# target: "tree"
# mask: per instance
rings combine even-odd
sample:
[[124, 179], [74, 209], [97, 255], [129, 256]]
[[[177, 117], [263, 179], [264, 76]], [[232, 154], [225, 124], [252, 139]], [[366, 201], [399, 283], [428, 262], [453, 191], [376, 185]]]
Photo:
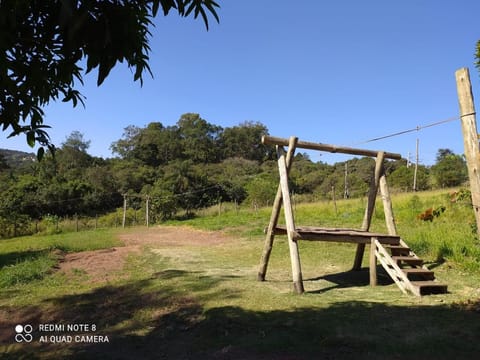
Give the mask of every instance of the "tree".
[[141, 130], [138, 126], [130, 125], [124, 128], [123, 138], [111, 144], [110, 148], [112, 152], [117, 154], [123, 159], [131, 159], [132, 157], [133, 151], [137, 145], [137, 139]]
[[208, 123], [208, 122], [200, 117], [199, 114], [189, 113], [182, 115], [177, 124], [179, 130], [180, 140], [185, 158], [193, 161], [196, 163], [205, 163], [217, 161], [220, 157], [218, 144], [218, 140], [223, 129], [219, 126]]
[[270, 159], [274, 158], [274, 147], [261, 144], [261, 139], [263, 135], [268, 135], [268, 130], [265, 125], [258, 122], [245, 122], [237, 126], [224, 129], [220, 139], [223, 149], [223, 158], [237, 157], [241, 157], [245, 159], [258, 161], [260, 162], [266, 159]]
[[140, 160], [147, 165], [156, 167], [167, 163], [172, 160], [179, 158], [181, 154], [181, 148], [180, 139], [178, 133], [178, 128], [175, 126], [164, 127], [160, 122], [152, 122], [145, 128], [140, 130], [136, 138], [136, 144], [132, 151], [132, 156], [135, 158]]
[[273, 202], [275, 198], [276, 193], [278, 186], [278, 180], [275, 176], [270, 173], [264, 173], [257, 176], [250, 181], [245, 187], [247, 194], [246, 202], [251, 203], [254, 208], [261, 206], [267, 206]]
[[159, 122], [152, 122], [144, 128], [140, 128], [132, 125], [124, 129], [123, 138], [113, 143], [110, 148], [123, 159], [136, 159], [147, 165], [155, 167], [166, 164], [170, 161], [182, 158], [182, 148], [178, 126], [171, 126], [165, 127]]
[[142, 81], [144, 72], [152, 73], [149, 67], [149, 28], [153, 26], [152, 22], [160, 7], [165, 17], [174, 9], [181, 16], [186, 17], [193, 14], [194, 18], [201, 16], [208, 31], [208, 13], [218, 21], [217, 9], [219, 5], [213, 0], [141, 0], [137, 1], [119, 0], [1, 0], [0, 6], [0, 125], [3, 131], [11, 130], [10, 136], [25, 134], [28, 144], [33, 147], [36, 143], [41, 144], [37, 154], [41, 158], [44, 153], [44, 146], [53, 149], [44, 120], [43, 107], [51, 101], [61, 100], [72, 103], [74, 107], [79, 103], [84, 103], [84, 99], [76, 87], [76, 83], [83, 84], [83, 70], [79, 64], [84, 60], [86, 64], [85, 74], [98, 68], [97, 85], [101, 85], [118, 62], [123, 63], [134, 70], [134, 81]]
[[9, 166], [5, 158], [1, 152], [0, 154], [0, 173], [4, 170], [5, 170], [9, 169]]
[[476, 52], [475, 56], [476, 60], [475, 64], [478, 70], [479, 69], [480, 71], [480, 40], [478, 40], [476, 46]]
[[151, 211], [154, 218], [158, 218], [162, 221], [164, 221], [172, 218], [178, 209], [178, 198], [170, 189], [166, 189], [163, 180], [155, 183], [150, 192], [149, 192], [152, 198], [151, 201]]
[[216, 164], [210, 164], [207, 166], [202, 166], [208, 175], [209, 182], [218, 185], [217, 189], [221, 201], [232, 201], [239, 203], [245, 199], [246, 195], [245, 185], [260, 172], [260, 167], [257, 161], [249, 160], [239, 157], [233, 157], [224, 160], [223, 162]]
[[179, 161], [171, 162], [165, 169], [163, 180], [165, 182], [164, 189], [169, 189], [177, 198], [177, 202], [178, 206], [184, 209], [189, 217], [193, 210], [212, 204], [212, 192], [216, 186], [209, 183], [206, 175], [203, 171], [202, 166], [194, 164], [192, 160]]
[[86, 140], [84, 139], [84, 135], [79, 131], [73, 131], [66, 139], [64, 143], [62, 143], [63, 148], [71, 148], [76, 151], [86, 153], [89, 147], [90, 147], [91, 142], [90, 140]]
[[[410, 191], [413, 189], [414, 173], [415, 169], [414, 166], [407, 167], [405, 162], [405, 164], [397, 168], [392, 172], [388, 178], [389, 185], [393, 188], [398, 189], [404, 191]], [[428, 172], [426, 167], [420, 164], [417, 169], [416, 190], [424, 190], [428, 189], [429, 185], [428, 180]]]
[[62, 144], [61, 148], [57, 151], [57, 155], [53, 160], [56, 164], [60, 172], [65, 176], [69, 178], [77, 178], [81, 176], [83, 172], [83, 170], [92, 164], [92, 157], [87, 152], [90, 145], [90, 140], [85, 140], [82, 133], [78, 131], [73, 131]]
[[465, 160], [463, 156], [454, 154], [450, 149], [439, 149], [437, 153], [436, 164], [432, 168], [432, 172], [436, 180], [438, 186], [443, 187], [451, 187], [460, 185], [467, 180], [467, 169]]

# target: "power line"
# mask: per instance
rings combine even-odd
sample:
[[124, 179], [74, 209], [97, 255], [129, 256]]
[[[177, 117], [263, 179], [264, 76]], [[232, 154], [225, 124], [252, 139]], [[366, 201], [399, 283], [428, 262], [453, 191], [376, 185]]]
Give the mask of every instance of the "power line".
[[422, 130], [426, 128], [437, 126], [443, 124], [457, 120], [461, 119], [460, 118], [459, 116], [455, 116], [447, 119], [428, 124], [424, 125], [418, 125], [417, 127], [410, 129], [401, 131], [383, 136], [374, 138], [364, 141], [353, 144], [356, 145], [364, 144], [376, 141], [385, 139], [402, 135], [413, 132]]

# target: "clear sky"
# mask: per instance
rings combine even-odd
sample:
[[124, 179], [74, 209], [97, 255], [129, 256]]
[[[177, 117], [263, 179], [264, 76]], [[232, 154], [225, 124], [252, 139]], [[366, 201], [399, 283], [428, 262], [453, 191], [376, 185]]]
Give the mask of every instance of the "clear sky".
[[[286, 137], [294, 134], [303, 140], [384, 150], [413, 156], [417, 137], [420, 144], [420, 162], [429, 165], [434, 163], [438, 148], [450, 148], [456, 153], [463, 153], [461, 126], [457, 121], [401, 136], [366, 144], [362, 141], [450, 118], [459, 114], [454, 71], [462, 67], [470, 68], [474, 94], [480, 99], [480, 73], [474, 66], [475, 43], [480, 37], [478, 22], [480, 0], [412, 0], [396, 1], [374, 0], [341, 0], [331, 1], [309, 0], [220, 0], [220, 25], [211, 20], [211, 31], [206, 31], [201, 20], [183, 19], [172, 13], [167, 17], [158, 17], [151, 41], [151, 66], [154, 78], [146, 74], [143, 88], [133, 81], [133, 73], [121, 63], [100, 88], [96, 87], [96, 71], [85, 77], [85, 86], [79, 90], [87, 97], [85, 109], [58, 102], [47, 107], [45, 123], [52, 126], [50, 132], [53, 142], [59, 146], [72, 131], [80, 130], [91, 143], [90, 154], [111, 157], [110, 144], [121, 138], [124, 128], [129, 125], [143, 126], [155, 120], [167, 126], [175, 124], [183, 113], [194, 112], [211, 123], [225, 127], [235, 126], [245, 121], [257, 121], [266, 125], [273, 136]], [[6, 140], [5, 134], [0, 134], [0, 147], [28, 151], [33, 151], [25, 143], [24, 137]], [[342, 155], [311, 154], [312, 161], [343, 161]]]

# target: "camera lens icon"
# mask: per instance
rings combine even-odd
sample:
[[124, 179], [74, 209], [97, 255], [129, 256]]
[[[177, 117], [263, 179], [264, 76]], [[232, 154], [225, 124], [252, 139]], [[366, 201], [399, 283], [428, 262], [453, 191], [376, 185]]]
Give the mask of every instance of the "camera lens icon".
[[16, 336], [15, 334], [15, 341], [19, 343], [24, 342], [30, 343], [33, 339], [32, 333], [33, 329], [33, 328], [30, 324], [24, 325], [20, 325], [20, 324], [15, 327]]

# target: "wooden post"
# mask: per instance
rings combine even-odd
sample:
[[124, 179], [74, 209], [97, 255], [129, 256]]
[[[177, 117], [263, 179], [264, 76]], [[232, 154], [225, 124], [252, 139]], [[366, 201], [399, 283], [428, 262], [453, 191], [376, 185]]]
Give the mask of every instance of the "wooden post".
[[295, 226], [292, 205], [289, 192], [288, 180], [288, 176], [285, 153], [281, 147], [278, 147], [279, 154], [278, 159], [278, 163], [280, 178], [280, 182], [282, 193], [288, 241], [289, 246], [292, 270], [293, 284], [295, 292], [300, 294], [304, 292], [300, 261], [298, 246], [295, 235]]
[[332, 185], [332, 198], [334, 205], [335, 213], [336, 217], [338, 215], [338, 211], [337, 206], [335, 192], [335, 187], [336, 186]]
[[146, 199], [146, 226], [148, 229], [149, 225], [149, 197], [147, 194]]
[[122, 228], [125, 228], [126, 218], [127, 201], [127, 195], [125, 194], [122, 196], [124, 197], [123, 214]]
[[480, 158], [479, 139], [477, 129], [474, 102], [468, 68], [463, 68], [456, 71], [456, 79], [462, 129], [464, 144], [464, 149], [468, 170], [473, 209], [474, 210], [477, 227], [477, 236], [480, 237]]
[[79, 221], [78, 214], [75, 214], [76, 231], [77, 233], [79, 230]]
[[377, 284], [377, 273], [376, 268], [377, 264], [376, 257], [376, 242], [377, 238], [376, 237], [372, 237], [371, 239], [370, 250], [369, 269], [370, 281], [370, 286], [376, 286]]
[[[273, 245], [274, 238], [275, 236], [274, 231], [278, 221], [282, 204], [282, 192], [281, 185], [279, 184], [274, 202], [265, 240], [264, 247], [261, 259], [259, 270], [257, 276], [257, 281], [265, 281], [266, 272]], [[298, 138], [292, 136], [289, 141], [289, 145], [286, 157], [287, 173], [291, 167], [293, 162], [296, 145]]]
[[387, 183], [385, 174], [383, 173], [380, 179], [380, 191], [383, 203], [384, 212], [387, 229], [389, 235], [398, 235], [395, 222], [392, 203]]
[[416, 156], [414, 172], [413, 189], [413, 191], [417, 191], [417, 177], [419, 158], [419, 140], [417, 137], [416, 142]]
[[348, 199], [349, 197], [348, 180], [348, 160], [346, 163], [345, 161], [344, 179], [344, 199]]
[[[364, 231], [368, 231], [370, 229], [371, 221], [373, 214], [375, 206], [376, 198], [381, 177], [383, 173], [383, 162], [385, 157], [385, 153], [383, 151], [379, 151], [376, 158], [376, 162], [374, 174], [371, 181], [369, 193], [363, 221], [361, 229]], [[364, 253], [365, 248], [365, 244], [358, 244], [357, 247], [354, 263], [352, 270], [360, 270]]]
[[375, 207], [376, 197], [377, 196], [380, 179], [383, 173], [383, 167], [384, 157], [385, 153], [383, 151], [379, 151], [376, 160], [374, 174], [370, 188], [367, 203], [367, 207], [366, 207], [363, 221], [361, 229], [367, 231], [370, 229], [371, 221]]

